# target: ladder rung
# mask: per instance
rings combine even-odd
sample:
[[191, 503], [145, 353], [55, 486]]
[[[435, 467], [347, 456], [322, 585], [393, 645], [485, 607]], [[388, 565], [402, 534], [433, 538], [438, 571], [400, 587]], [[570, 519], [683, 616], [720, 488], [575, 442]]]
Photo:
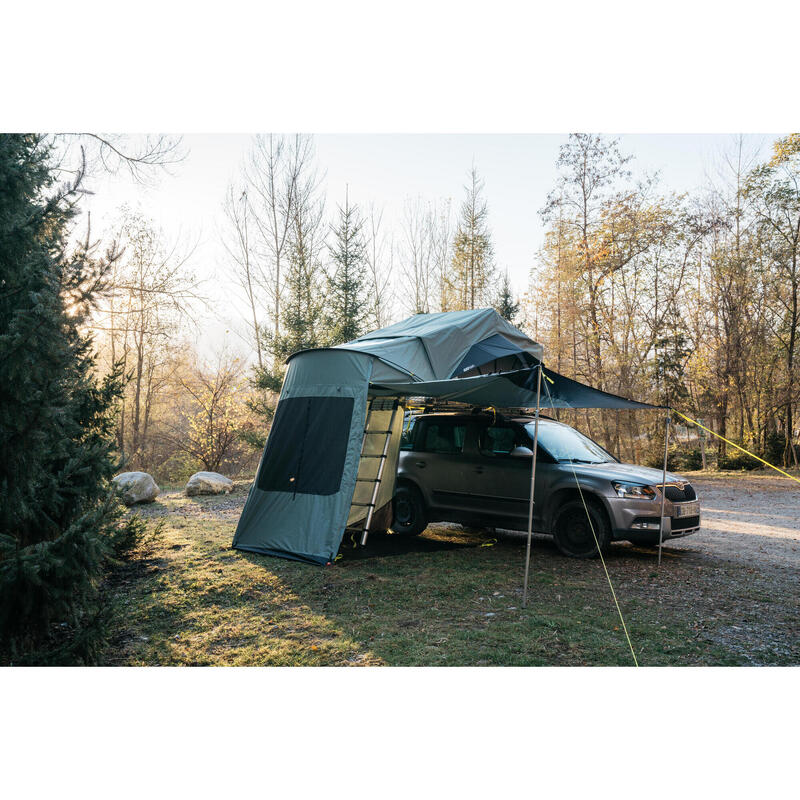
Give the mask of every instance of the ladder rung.
[[390, 430], [378, 430], [374, 431], [368, 430], [364, 430], [365, 435], [376, 435], [374, 434], [388, 435], [392, 433], [392, 431]]
[[350, 506], [366, 507], [372, 507], [376, 504], [372, 503], [364, 503], [354, 502], [350, 504], [352, 505]]

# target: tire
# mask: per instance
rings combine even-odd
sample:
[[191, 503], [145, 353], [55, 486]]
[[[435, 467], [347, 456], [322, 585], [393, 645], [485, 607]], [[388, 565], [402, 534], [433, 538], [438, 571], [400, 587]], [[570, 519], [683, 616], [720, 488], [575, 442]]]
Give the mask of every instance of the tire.
[[[570, 557], [587, 559], [599, 557], [598, 542], [601, 551], [605, 551], [611, 539], [610, 526], [605, 512], [596, 502], [587, 500], [585, 509], [583, 502], [579, 499], [567, 502], [557, 511], [554, 522], [554, 531], [555, 543], [562, 554]], [[587, 517], [587, 509], [591, 520], [591, 528]]]
[[427, 515], [421, 494], [414, 486], [402, 485], [397, 488], [393, 501], [394, 520], [391, 529], [397, 534], [412, 536], [420, 535], [426, 528], [428, 524]]

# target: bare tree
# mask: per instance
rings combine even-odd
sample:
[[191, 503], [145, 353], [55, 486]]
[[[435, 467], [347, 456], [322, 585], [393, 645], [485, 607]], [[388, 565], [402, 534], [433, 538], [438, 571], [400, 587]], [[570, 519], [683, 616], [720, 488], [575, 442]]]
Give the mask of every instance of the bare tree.
[[366, 257], [368, 273], [370, 305], [369, 320], [377, 329], [388, 325], [390, 316], [389, 308], [392, 298], [392, 276], [394, 253], [394, 239], [388, 239], [383, 228], [383, 209], [378, 210], [372, 203], [369, 208], [365, 226], [367, 240]]
[[292, 136], [268, 134], [256, 136], [243, 171], [241, 183], [236, 189], [229, 188], [224, 205], [229, 229], [223, 235], [223, 241], [230, 257], [237, 280], [244, 293], [250, 312], [249, 330], [260, 370], [267, 369], [268, 341], [277, 342], [281, 335], [283, 326], [283, 307], [287, 286], [289, 252], [296, 235], [298, 217], [303, 217], [301, 228], [305, 235], [314, 225], [309, 225], [309, 212], [313, 217], [318, 211], [314, 203], [320, 180], [313, 166], [314, 149], [311, 137], [299, 134]]
[[198, 282], [186, 269], [191, 253], [179, 255], [176, 244], [169, 248], [164, 245], [163, 234], [140, 212], [123, 209], [118, 239], [123, 249], [122, 257], [115, 262], [110, 276], [106, 304], [100, 308], [91, 327], [101, 334], [100, 340], [111, 364], [120, 364], [129, 378], [119, 419], [117, 437], [120, 450], [135, 465], [147, 465], [154, 405], [171, 380], [171, 360], [179, 346], [179, 334], [192, 320], [191, 305], [200, 299]]
[[63, 133], [52, 135], [51, 140], [56, 145], [53, 149], [57, 161], [56, 170], [76, 174], [85, 171], [90, 175], [98, 171], [114, 174], [125, 173], [135, 182], [146, 183], [159, 172], [166, 171], [186, 158], [187, 153], [181, 137], [162, 134], [153, 134], [133, 136], [125, 134]]
[[234, 267], [235, 279], [244, 292], [250, 313], [249, 326], [249, 340], [256, 348], [257, 362], [258, 368], [263, 368], [262, 327], [260, 321], [260, 306], [261, 300], [258, 287], [256, 270], [258, 269], [253, 249], [251, 216], [252, 212], [247, 195], [247, 190], [230, 185], [224, 204], [224, 213], [229, 224], [222, 236], [222, 241]]
[[402, 250], [401, 263], [402, 293], [407, 307], [413, 313], [429, 313], [435, 305], [433, 294], [436, 288], [433, 266], [430, 217], [431, 213], [430, 206], [419, 197], [406, 200], [402, 225]]

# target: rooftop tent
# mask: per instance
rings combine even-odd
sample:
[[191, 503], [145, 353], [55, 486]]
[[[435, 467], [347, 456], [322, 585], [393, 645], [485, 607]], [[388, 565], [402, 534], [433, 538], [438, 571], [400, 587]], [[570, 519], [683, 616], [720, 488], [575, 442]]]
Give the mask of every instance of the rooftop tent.
[[[531, 407], [536, 404], [535, 383], [543, 348], [490, 309], [418, 315], [336, 347], [302, 351], [291, 357], [273, 423], [257, 474], [238, 524], [232, 545], [238, 549], [324, 564], [335, 558], [347, 525], [362, 521], [366, 533], [380, 508], [391, 501], [403, 418], [398, 398], [405, 396], [439, 397], [476, 405]], [[653, 408], [604, 393], [545, 370], [555, 407]]]

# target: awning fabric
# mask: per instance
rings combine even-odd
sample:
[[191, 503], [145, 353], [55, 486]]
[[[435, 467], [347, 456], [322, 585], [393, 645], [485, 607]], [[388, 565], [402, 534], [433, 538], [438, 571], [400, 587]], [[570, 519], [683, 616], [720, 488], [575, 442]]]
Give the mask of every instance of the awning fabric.
[[[428, 382], [399, 382], [372, 384], [370, 391], [378, 395], [399, 395], [434, 398], [482, 406], [490, 406], [510, 408], [532, 408], [536, 406], [536, 385], [538, 368], [534, 367], [498, 374]], [[628, 399], [592, 388], [543, 367], [543, 381], [540, 404], [542, 408], [565, 409], [603, 408], [608, 409], [655, 409], [661, 407]]]

